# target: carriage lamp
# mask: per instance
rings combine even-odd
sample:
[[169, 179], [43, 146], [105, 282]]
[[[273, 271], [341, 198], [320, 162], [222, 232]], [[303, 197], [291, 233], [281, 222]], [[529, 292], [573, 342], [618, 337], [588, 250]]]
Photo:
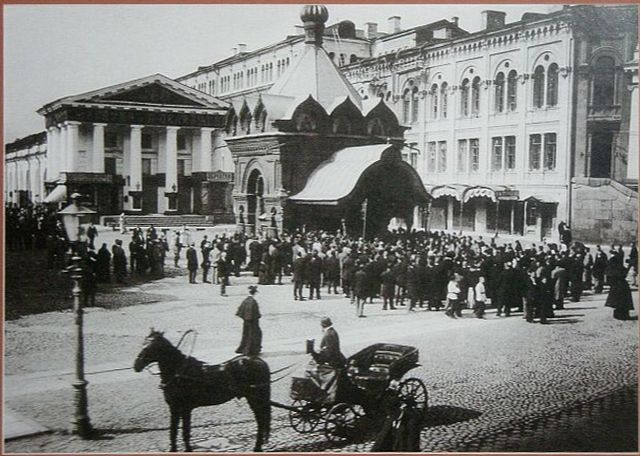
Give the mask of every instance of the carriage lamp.
[[81, 264], [83, 252], [83, 244], [86, 239], [86, 231], [84, 226], [95, 211], [82, 206], [78, 202], [80, 195], [74, 192], [71, 196], [72, 203], [64, 209], [59, 212], [68, 239], [71, 245], [71, 265], [66, 269], [73, 281], [72, 294], [73, 298], [76, 332], [76, 342], [75, 379], [73, 383], [74, 393], [74, 416], [72, 420], [72, 432], [83, 438], [89, 438], [92, 433], [92, 428], [88, 414], [87, 383], [84, 372], [84, 346], [83, 323], [83, 310], [80, 297], [81, 290], [80, 283], [83, 277], [83, 270]]

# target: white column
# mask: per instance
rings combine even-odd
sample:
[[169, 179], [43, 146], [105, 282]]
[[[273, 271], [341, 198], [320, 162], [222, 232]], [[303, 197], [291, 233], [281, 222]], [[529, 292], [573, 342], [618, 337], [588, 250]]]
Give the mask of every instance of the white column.
[[58, 124], [59, 132], [59, 138], [57, 150], [58, 150], [58, 160], [57, 160], [59, 172], [69, 172], [68, 164], [69, 162], [67, 158], [68, 154], [67, 145], [67, 129], [65, 124]]
[[205, 172], [212, 171], [212, 160], [211, 156], [212, 148], [212, 134], [214, 130], [213, 128], [201, 128], [200, 133], [201, 133], [200, 142], [199, 159], [198, 161], [199, 165], [194, 170]]
[[638, 180], [639, 178], [639, 97], [638, 74], [637, 77], [637, 83], [631, 86], [630, 94], [631, 98], [630, 109], [628, 146], [627, 163], [627, 179]]
[[99, 123], [93, 123], [93, 138], [92, 145], [93, 143], [92, 160], [92, 171], [95, 173], [104, 173], [105, 171], [104, 164], [105, 160], [104, 137], [104, 129], [107, 124]]
[[79, 140], [78, 136], [79, 132], [78, 131], [80, 122], [68, 121], [66, 122], [67, 130], [67, 140], [66, 140], [68, 167], [67, 165], [69, 171], [76, 171], [78, 168], [78, 148]]
[[177, 183], [177, 134], [179, 127], [168, 126], [170, 127], [166, 127], [166, 147], [165, 170], [166, 174], [165, 179], [165, 192], [174, 192], [174, 186], [177, 192], [178, 181]]
[[138, 125], [130, 125], [130, 157], [129, 164], [130, 186], [130, 191], [142, 191], [142, 157], [141, 142], [142, 126]]
[[58, 131], [57, 127], [53, 126], [48, 128], [47, 133], [47, 144], [46, 167], [48, 171], [47, 175], [49, 180], [53, 180], [57, 176], [58, 172], [58, 157], [59, 153], [58, 148]]

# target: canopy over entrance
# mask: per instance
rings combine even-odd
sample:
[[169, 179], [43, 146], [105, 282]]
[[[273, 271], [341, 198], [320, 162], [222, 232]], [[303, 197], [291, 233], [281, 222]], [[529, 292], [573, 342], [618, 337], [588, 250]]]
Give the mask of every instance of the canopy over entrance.
[[417, 172], [407, 163], [403, 161], [398, 146], [387, 144], [345, 148], [335, 153], [330, 159], [322, 163], [310, 176], [303, 190], [289, 198], [294, 225], [332, 230], [343, 229], [353, 233], [362, 233], [364, 225], [366, 234], [375, 235], [385, 231], [390, 219], [395, 217], [406, 220], [407, 226], [411, 226], [414, 208], [427, 203], [430, 198]]

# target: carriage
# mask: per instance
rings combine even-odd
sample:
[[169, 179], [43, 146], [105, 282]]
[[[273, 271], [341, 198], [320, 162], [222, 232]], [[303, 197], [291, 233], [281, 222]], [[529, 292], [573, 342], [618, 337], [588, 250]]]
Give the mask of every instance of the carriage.
[[[412, 377], [402, 379], [405, 374], [419, 365], [417, 348], [398, 344], [378, 343], [367, 347], [348, 358], [346, 368], [336, 370], [335, 385], [318, 385], [318, 372], [306, 371], [305, 376], [293, 377], [290, 393], [293, 403], [288, 407], [290, 425], [299, 433], [309, 433], [321, 428], [328, 440], [335, 443], [341, 443], [351, 440], [364, 431], [367, 420], [384, 416], [386, 407], [393, 402], [419, 408], [424, 412], [427, 408], [428, 395], [426, 387], [420, 379]], [[333, 369], [326, 366], [317, 366], [322, 377], [324, 369]]]

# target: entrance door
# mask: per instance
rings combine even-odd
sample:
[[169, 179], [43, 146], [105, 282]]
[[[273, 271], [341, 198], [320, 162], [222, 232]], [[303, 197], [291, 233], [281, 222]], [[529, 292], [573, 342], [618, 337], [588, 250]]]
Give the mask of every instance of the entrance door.
[[253, 225], [252, 231], [257, 233], [257, 228], [259, 227], [261, 222], [259, 219], [260, 215], [265, 212], [263, 200], [264, 188], [264, 182], [261, 173], [256, 168], [250, 175], [247, 182], [247, 192], [248, 210], [246, 223], [252, 225]]
[[549, 238], [552, 237], [554, 227], [554, 223], [556, 219], [557, 215], [557, 203], [544, 203], [540, 205], [541, 209], [542, 227], [541, 232], [541, 236]]
[[592, 133], [590, 168], [590, 177], [599, 178], [611, 178], [613, 131], [599, 131]]
[[447, 200], [444, 198], [437, 198], [432, 204], [429, 216], [429, 228], [435, 230], [447, 229]]
[[143, 214], [153, 214], [158, 213], [158, 192], [157, 179], [153, 176], [143, 176]]

